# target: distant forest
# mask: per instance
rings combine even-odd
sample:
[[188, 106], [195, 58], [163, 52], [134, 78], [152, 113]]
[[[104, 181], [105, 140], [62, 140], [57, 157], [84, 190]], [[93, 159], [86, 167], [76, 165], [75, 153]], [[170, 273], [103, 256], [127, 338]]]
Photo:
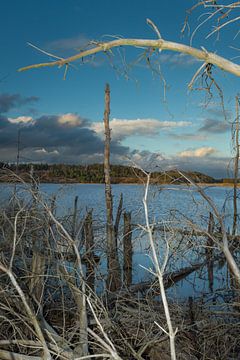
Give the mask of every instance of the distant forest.
[[[8, 164], [1, 162], [0, 165], [0, 181], [6, 181], [6, 176], [9, 176], [9, 172], [14, 172], [26, 181], [29, 181], [30, 176], [28, 175], [32, 173], [35, 179], [40, 182], [51, 183], [104, 183], [104, 169], [103, 164], [79, 165], [55, 164], [52, 165], [48, 164], [19, 164], [18, 166], [15, 164]], [[128, 166], [118, 165], [111, 165], [111, 180], [113, 184], [120, 183], [142, 183], [144, 177], [141, 170]], [[166, 172], [153, 172], [151, 177], [153, 183], [164, 184], [173, 183], [177, 184], [187, 182], [182, 179], [177, 171], [168, 171]], [[197, 172], [186, 172], [195, 182], [202, 183], [216, 183], [227, 182], [223, 180], [217, 180], [207, 175]]]

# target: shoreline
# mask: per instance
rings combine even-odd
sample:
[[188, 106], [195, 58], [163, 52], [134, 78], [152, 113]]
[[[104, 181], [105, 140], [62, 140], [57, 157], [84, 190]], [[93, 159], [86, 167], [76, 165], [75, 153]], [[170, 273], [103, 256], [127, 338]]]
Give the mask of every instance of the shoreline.
[[[104, 185], [104, 183], [98, 182], [90, 182], [92, 183], [87, 182], [67, 181], [39, 181], [38, 185], [39, 184], [43, 184], [64, 185]], [[196, 185], [198, 185], [202, 187], [234, 187], [234, 183], [221, 183], [218, 182], [214, 183], [196, 183]], [[176, 183], [172, 182], [174, 183], [150, 183], [150, 185], [161, 186], [189, 186], [189, 183]], [[115, 183], [111, 183], [111, 185], [144, 185], [144, 182], [140, 183], [141, 182], [132, 183], [134, 182], [117, 182], [119, 183], [113, 182]], [[1, 181], [0, 179], [0, 184], [7, 184], [11, 185], [20, 184], [24, 184], [24, 183], [28, 184], [32, 183], [29, 181], [25, 181], [22, 183], [20, 182], [15, 182]], [[237, 185], [238, 189], [240, 187], [240, 183], [238, 183]]]

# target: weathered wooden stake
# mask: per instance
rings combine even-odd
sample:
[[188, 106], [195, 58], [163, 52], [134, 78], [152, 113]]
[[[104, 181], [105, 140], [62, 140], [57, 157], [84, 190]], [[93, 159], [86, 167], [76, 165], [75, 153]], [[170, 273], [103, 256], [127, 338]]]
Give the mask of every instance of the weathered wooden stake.
[[117, 250], [115, 233], [113, 223], [113, 206], [111, 186], [110, 171], [110, 130], [109, 126], [110, 104], [110, 89], [109, 84], [106, 84], [105, 93], [105, 101], [104, 122], [105, 136], [104, 159], [105, 188], [106, 209], [107, 217], [107, 224], [106, 228], [107, 238], [107, 259], [108, 273], [107, 286], [108, 290], [113, 291], [118, 290], [121, 286], [121, 278], [120, 267]]
[[115, 234], [115, 245], [117, 249], [118, 243], [118, 235], [119, 225], [122, 213], [123, 201], [123, 197], [122, 193], [121, 193], [119, 201], [119, 203], [116, 216], [114, 228]]
[[[33, 232], [32, 237], [32, 251], [31, 272], [31, 276], [29, 285], [29, 289], [32, 296], [40, 303], [42, 303], [44, 295], [45, 276], [46, 264], [46, 250], [45, 252], [46, 247], [45, 238], [40, 234]], [[30, 170], [32, 197], [32, 210], [33, 222], [36, 214], [36, 198], [38, 190], [34, 178], [34, 170], [32, 165]]]
[[133, 254], [132, 243], [132, 236], [131, 217], [131, 213], [129, 212], [125, 212], [124, 215], [124, 226], [123, 247], [123, 270], [124, 282], [128, 288], [132, 283], [132, 258]]
[[94, 291], [95, 275], [95, 270], [94, 249], [94, 237], [92, 225], [92, 211], [93, 210], [89, 211], [86, 217], [84, 225], [85, 244], [86, 250], [86, 282], [89, 287]]
[[75, 239], [76, 235], [76, 230], [77, 218], [78, 202], [78, 196], [75, 196], [74, 203], [73, 219], [72, 226], [72, 239], [76, 240]]

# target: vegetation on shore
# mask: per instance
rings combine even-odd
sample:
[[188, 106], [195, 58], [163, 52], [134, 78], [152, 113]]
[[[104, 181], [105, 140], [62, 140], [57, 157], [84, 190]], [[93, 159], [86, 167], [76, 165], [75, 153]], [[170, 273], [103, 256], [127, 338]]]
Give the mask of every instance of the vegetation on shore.
[[[4, 181], [4, 174], [5, 170], [10, 170], [18, 173], [25, 181], [29, 181], [29, 174], [33, 168], [35, 178], [40, 182], [51, 183], [104, 183], [104, 168], [103, 164], [80, 165], [58, 164], [19, 164], [17, 167], [16, 164], [10, 164], [0, 163], [0, 169], [1, 181]], [[116, 184], [120, 183], [135, 184], [142, 183], [142, 174], [141, 170], [129, 166], [117, 165], [111, 165], [111, 183]], [[188, 181], [179, 177], [179, 172], [174, 170], [169, 171], [160, 172], [152, 172], [152, 182], [158, 184], [167, 184], [171, 183], [178, 184]], [[230, 183], [232, 179], [216, 179], [203, 173], [191, 171], [185, 173], [197, 183], [212, 184]]]

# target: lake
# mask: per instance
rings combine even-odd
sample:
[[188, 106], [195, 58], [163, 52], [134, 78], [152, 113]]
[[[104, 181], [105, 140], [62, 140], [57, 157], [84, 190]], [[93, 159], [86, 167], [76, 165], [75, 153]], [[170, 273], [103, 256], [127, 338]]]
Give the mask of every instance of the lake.
[[[165, 244], [167, 240], [170, 245], [170, 254], [171, 260], [168, 265], [168, 271], [173, 271], [200, 261], [205, 255], [204, 246], [206, 242], [206, 238], [190, 236], [186, 239], [182, 240], [180, 235], [170, 229], [182, 229], [195, 227], [207, 230], [210, 209], [206, 202], [194, 188], [183, 185], [170, 185], [158, 186], [154, 185], [150, 187], [148, 198], [150, 222], [158, 225], [165, 226], [166, 232], [155, 231], [155, 239], [160, 261], [163, 260], [166, 248]], [[72, 215], [75, 197], [78, 196], [78, 206], [79, 216], [83, 218], [87, 210], [93, 209], [94, 227], [97, 232], [96, 240], [102, 244], [104, 240], [105, 206], [105, 195], [104, 184], [74, 184], [70, 185], [54, 184], [40, 184], [39, 189], [46, 201], [56, 195], [56, 215], [61, 218]], [[144, 185], [123, 185], [119, 184], [112, 187], [114, 202], [114, 212], [116, 212], [121, 192], [123, 196], [123, 210], [132, 212], [132, 223], [144, 225], [145, 221], [142, 201], [144, 193]], [[133, 233], [134, 255], [134, 263], [133, 278], [134, 282], [148, 280], [152, 276], [142, 267], [152, 268], [151, 256], [147, 236], [141, 228], [135, 227]], [[191, 295], [199, 296], [204, 293], [209, 293], [206, 266], [201, 271], [195, 272], [169, 290], [169, 295], [175, 297], [180, 295], [185, 297]], [[205, 187], [206, 192], [213, 200], [219, 211], [223, 215], [226, 226], [231, 228], [232, 220], [232, 187]], [[227, 270], [225, 266], [215, 267], [214, 291], [225, 286]], [[7, 200], [14, 189], [14, 185], [0, 184], [1, 203]], [[29, 198], [25, 186], [17, 185], [17, 193], [25, 200]], [[106, 267], [106, 260], [102, 257], [101, 270], [104, 274]], [[99, 237], [99, 228], [101, 228], [103, 235]], [[120, 250], [121, 248], [121, 235], [120, 237]]]
[[[149, 209], [151, 216], [166, 219], [173, 211], [181, 213], [186, 216], [197, 216], [206, 214], [208, 207], [206, 203], [202, 198], [200, 194], [191, 187], [180, 185], [169, 185], [157, 186], [155, 185], [150, 187], [148, 199], [149, 205]], [[65, 215], [69, 213], [73, 207], [75, 197], [78, 196], [79, 200], [79, 207], [82, 211], [93, 208], [95, 216], [101, 219], [105, 219], [105, 193], [103, 184], [40, 184], [39, 189], [46, 199], [56, 195], [56, 202], [59, 215]], [[123, 195], [123, 200], [125, 211], [132, 211], [136, 220], [141, 219], [143, 212], [143, 205], [142, 201], [144, 193], [144, 186], [140, 185], [128, 185], [117, 184], [112, 186], [112, 190], [114, 201], [114, 209], [116, 210], [121, 192]], [[229, 218], [232, 213], [232, 198], [233, 190], [229, 187], [218, 187], [212, 186], [204, 188], [207, 194], [212, 198], [218, 209], [224, 215], [227, 222], [230, 226]], [[0, 183], [0, 189], [1, 193], [0, 197], [1, 201], [6, 200], [13, 191], [14, 185]], [[20, 196], [26, 197], [26, 186], [18, 186], [18, 192]]]

